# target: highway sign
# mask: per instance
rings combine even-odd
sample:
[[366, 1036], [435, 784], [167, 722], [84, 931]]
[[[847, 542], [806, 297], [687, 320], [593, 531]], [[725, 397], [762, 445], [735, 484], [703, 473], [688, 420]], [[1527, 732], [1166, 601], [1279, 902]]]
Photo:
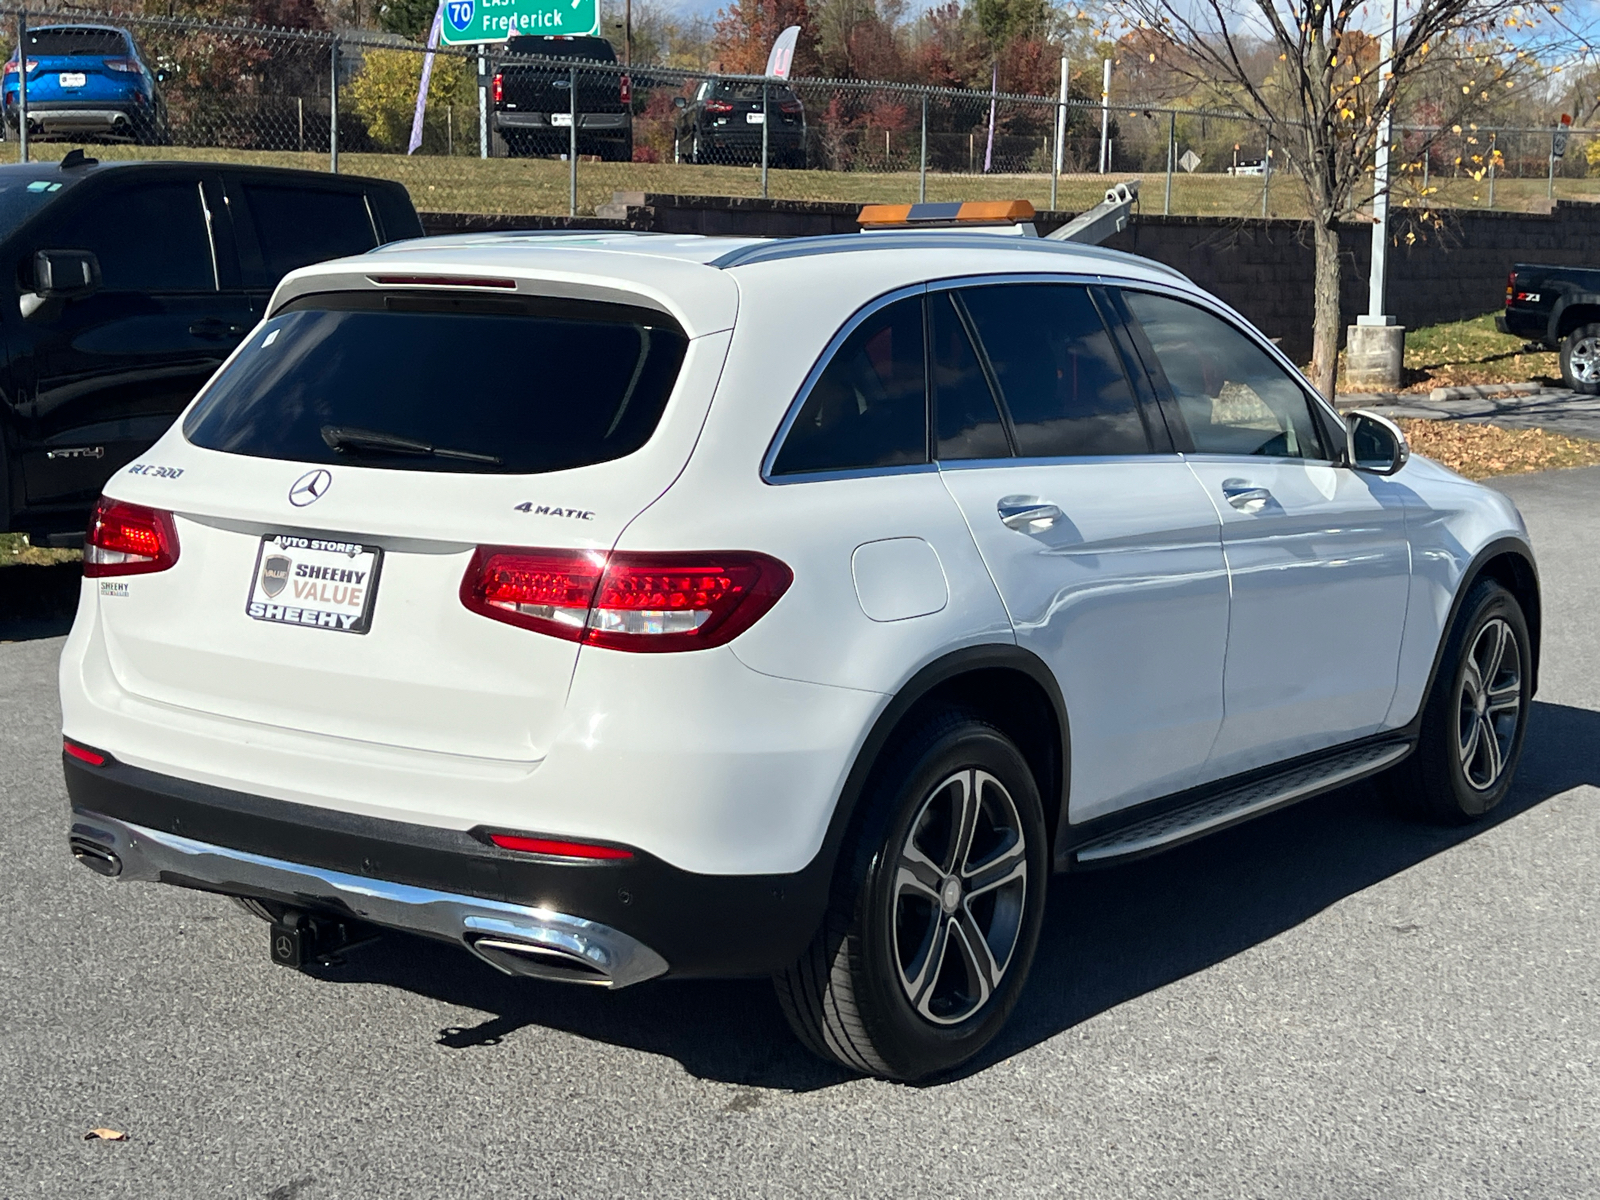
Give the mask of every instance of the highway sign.
[[1192, 149], [1187, 151], [1178, 159], [1178, 165], [1186, 172], [1190, 173], [1194, 172], [1201, 163], [1201, 159]]
[[446, 46], [504, 41], [515, 35], [593, 35], [599, 32], [599, 0], [443, 0], [444, 18], [441, 24], [441, 40]]

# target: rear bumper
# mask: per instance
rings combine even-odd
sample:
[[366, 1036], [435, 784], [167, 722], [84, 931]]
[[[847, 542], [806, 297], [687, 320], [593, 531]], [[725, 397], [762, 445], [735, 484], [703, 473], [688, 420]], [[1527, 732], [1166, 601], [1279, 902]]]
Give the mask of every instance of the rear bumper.
[[[30, 126], [63, 131], [104, 131], [126, 126], [148, 114], [148, 108], [131, 101], [112, 100], [100, 101], [56, 101], [36, 102], [29, 98], [28, 117]], [[17, 114], [15, 95], [7, 96], [7, 115], [11, 124], [16, 124]]]
[[[496, 128], [500, 130], [561, 132], [568, 130], [570, 126], [552, 124], [545, 113], [515, 113], [498, 111], [494, 114]], [[632, 131], [628, 113], [578, 113], [578, 126], [581, 132], [604, 133], [620, 137]]]
[[1510, 308], [1496, 313], [1494, 320], [1497, 330], [1502, 333], [1522, 337], [1530, 341], [1545, 343], [1548, 331], [1548, 313]]
[[123, 881], [150, 881], [281, 904], [314, 914], [354, 919], [462, 944], [469, 950], [484, 936], [547, 948], [553, 961], [588, 963], [588, 972], [552, 970], [548, 976], [620, 987], [656, 976], [693, 977], [762, 975], [791, 963], [809, 941], [825, 905], [829, 873], [821, 856], [795, 875], [703, 875], [681, 870], [639, 850], [628, 860], [587, 861], [557, 860], [500, 850], [479, 831], [449, 830], [333, 811], [189, 782], [113, 761], [95, 768], [64, 757], [75, 853], [89, 866]]

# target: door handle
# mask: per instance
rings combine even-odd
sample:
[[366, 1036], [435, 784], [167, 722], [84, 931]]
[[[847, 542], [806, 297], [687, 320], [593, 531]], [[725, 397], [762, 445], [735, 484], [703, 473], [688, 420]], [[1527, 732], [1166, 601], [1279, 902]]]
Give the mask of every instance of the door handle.
[[1224, 497], [1233, 507], [1247, 513], [1257, 513], [1274, 500], [1269, 489], [1253, 485], [1243, 480], [1224, 480], [1221, 486]]
[[997, 512], [1003, 524], [1015, 531], [1026, 533], [1036, 533], [1046, 531], [1065, 515], [1057, 505], [1044, 502], [1039, 497], [1015, 495], [1001, 498], [997, 504]]
[[206, 318], [193, 323], [187, 328], [191, 335], [208, 340], [224, 340], [229, 337], [241, 335], [244, 331], [244, 325], [233, 324], [214, 318]]

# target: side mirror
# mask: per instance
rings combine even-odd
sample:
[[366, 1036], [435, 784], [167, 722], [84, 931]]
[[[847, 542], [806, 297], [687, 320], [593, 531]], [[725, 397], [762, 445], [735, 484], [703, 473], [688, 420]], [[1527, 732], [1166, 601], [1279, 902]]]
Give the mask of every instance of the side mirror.
[[679, 96], [673, 98], [674, 107], [681, 110], [687, 107], [687, 101], [685, 97]]
[[101, 272], [97, 258], [92, 252], [80, 250], [40, 250], [34, 256], [34, 289], [21, 294], [19, 305], [22, 317], [29, 318], [53, 301], [64, 301], [89, 295], [101, 287]]
[[1409, 459], [1410, 447], [1404, 434], [1396, 424], [1387, 418], [1366, 410], [1353, 410], [1346, 418], [1349, 437], [1349, 462], [1355, 469], [1383, 476], [1393, 475], [1401, 469]]

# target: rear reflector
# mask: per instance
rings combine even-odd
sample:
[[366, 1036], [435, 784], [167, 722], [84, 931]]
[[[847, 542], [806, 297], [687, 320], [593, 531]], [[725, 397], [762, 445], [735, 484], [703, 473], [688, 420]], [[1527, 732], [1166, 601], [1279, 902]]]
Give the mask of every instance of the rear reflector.
[[179, 545], [172, 513], [114, 500], [101, 496], [93, 511], [84, 551], [84, 575], [90, 578], [158, 572], [172, 567], [178, 559]]
[[522, 852], [562, 857], [599, 860], [612, 860], [633, 858], [632, 851], [604, 845], [503, 834], [490, 834], [490, 841], [500, 848]]
[[568, 640], [633, 652], [658, 652], [707, 648], [725, 644], [750, 627], [774, 605], [793, 581], [792, 571], [777, 559], [751, 552], [665, 553], [599, 552], [482, 547], [475, 554], [461, 583], [461, 600], [468, 609], [490, 618]]
[[107, 755], [91, 749], [64, 738], [63, 743], [63, 750], [66, 755], [92, 766], [104, 766], [107, 761]]

